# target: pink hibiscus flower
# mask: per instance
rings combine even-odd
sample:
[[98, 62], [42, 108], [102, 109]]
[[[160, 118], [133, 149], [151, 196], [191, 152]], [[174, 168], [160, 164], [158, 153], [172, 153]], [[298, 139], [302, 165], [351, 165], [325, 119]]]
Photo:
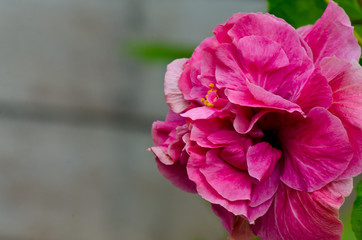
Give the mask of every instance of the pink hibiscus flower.
[[342, 225], [338, 218], [338, 211], [344, 199], [352, 190], [352, 177], [362, 173], [362, 69], [358, 62], [361, 52], [348, 17], [336, 3], [330, 1], [325, 13], [313, 26], [306, 26], [296, 30], [283, 20], [269, 14], [255, 13], [248, 14], [242, 13], [236, 14], [225, 23], [215, 28], [213, 37], [204, 40], [196, 49], [190, 59], [178, 59], [169, 64], [165, 77], [165, 97], [170, 109], [165, 121], [154, 122], [152, 130], [155, 146], [149, 149], [155, 154], [160, 172], [178, 187], [186, 191], [197, 193], [212, 204], [214, 212], [221, 218], [223, 226], [230, 232], [230, 239], [249, 239], [256, 235], [263, 239], [341, 239]]

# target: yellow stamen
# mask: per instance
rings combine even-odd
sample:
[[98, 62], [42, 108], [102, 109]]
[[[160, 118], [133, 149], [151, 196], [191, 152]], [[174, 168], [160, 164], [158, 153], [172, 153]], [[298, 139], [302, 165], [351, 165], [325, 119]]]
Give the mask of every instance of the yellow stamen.
[[214, 88], [215, 85], [212, 83], [211, 82], [208, 86], [212, 88]]
[[200, 101], [203, 102], [205, 101], [205, 98], [201, 98]]

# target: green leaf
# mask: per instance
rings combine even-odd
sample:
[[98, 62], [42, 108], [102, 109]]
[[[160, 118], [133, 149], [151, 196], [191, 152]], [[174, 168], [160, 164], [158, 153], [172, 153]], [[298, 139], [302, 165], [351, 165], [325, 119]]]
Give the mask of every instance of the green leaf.
[[359, 62], [362, 67], [362, 59], [361, 57]]
[[334, 0], [339, 6], [343, 8], [349, 17], [352, 23], [360, 21], [360, 24], [362, 24], [362, 9], [357, 0]]
[[351, 219], [352, 229], [354, 232], [357, 239], [362, 239], [362, 180], [360, 180], [356, 188], [356, 198], [353, 207]]
[[156, 61], [163, 61], [168, 62], [178, 58], [189, 58], [192, 54], [194, 50], [194, 47], [178, 44], [166, 42], [156, 41], [149, 41], [130, 41], [123, 44], [124, 50], [127, 55], [135, 57], [139, 59], [153, 62]]
[[327, 3], [323, 0], [268, 0], [268, 12], [286, 20], [290, 24], [296, 28], [305, 25], [309, 24], [313, 24], [317, 19], [321, 17], [327, 5]]

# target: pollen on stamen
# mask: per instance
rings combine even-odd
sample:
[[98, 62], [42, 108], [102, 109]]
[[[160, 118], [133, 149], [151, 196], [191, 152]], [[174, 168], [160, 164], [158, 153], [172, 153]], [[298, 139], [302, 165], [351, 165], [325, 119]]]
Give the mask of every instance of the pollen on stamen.
[[215, 86], [213, 83], [210, 83], [208, 86], [212, 88]]
[[205, 98], [201, 98], [200, 101], [203, 103], [205, 100]]

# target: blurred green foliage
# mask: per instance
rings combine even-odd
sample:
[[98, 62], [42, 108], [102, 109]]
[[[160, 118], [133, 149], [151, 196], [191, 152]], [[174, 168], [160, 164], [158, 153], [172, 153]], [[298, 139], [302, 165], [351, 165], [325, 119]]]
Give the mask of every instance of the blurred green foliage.
[[362, 239], [362, 180], [360, 180], [356, 188], [356, 198], [353, 207], [351, 219], [352, 229], [354, 231], [355, 235], [358, 240]]
[[301, 26], [309, 24], [313, 24], [323, 13], [327, 5], [327, 3], [323, 0], [268, 0], [268, 12], [272, 14], [285, 20], [294, 27], [297, 28]]
[[190, 58], [194, 50], [194, 47], [185, 45], [166, 42], [156, 41], [149, 41], [145, 40], [143, 41], [128, 41], [123, 44], [123, 49], [127, 55], [132, 56], [136, 58], [141, 60], [152, 61], [152, 62], [156, 61], [169, 62], [175, 59], [180, 58]]

